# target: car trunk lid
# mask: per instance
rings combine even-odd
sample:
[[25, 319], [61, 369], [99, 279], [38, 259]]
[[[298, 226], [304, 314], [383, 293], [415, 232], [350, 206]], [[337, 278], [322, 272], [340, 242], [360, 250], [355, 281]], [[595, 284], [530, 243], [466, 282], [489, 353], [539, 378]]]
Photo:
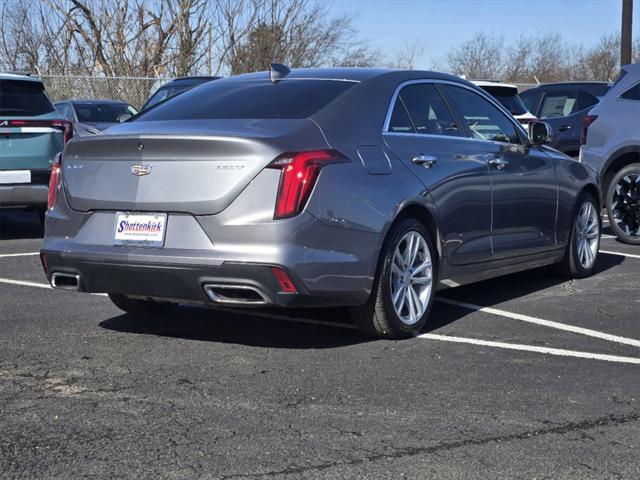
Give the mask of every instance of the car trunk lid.
[[108, 210], [162, 212], [184, 212], [196, 215], [216, 214], [227, 207], [263, 168], [279, 155], [288, 151], [328, 147], [321, 132], [314, 123], [306, 119], [288, 120], [228, 120], [132, 122], [116, 126], [107, 133], [77, 140], [68, 144], [63, 157], [63, 175], [67, 198], [71, 207], [79, 211]]

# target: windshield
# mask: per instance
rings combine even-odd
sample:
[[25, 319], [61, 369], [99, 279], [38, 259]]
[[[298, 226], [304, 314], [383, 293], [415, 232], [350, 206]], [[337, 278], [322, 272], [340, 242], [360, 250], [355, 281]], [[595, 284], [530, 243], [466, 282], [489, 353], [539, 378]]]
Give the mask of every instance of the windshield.
[[209, 83], [184, 93], [140, 114], [136, 121], [210, 119], [269, 119], [284, 118], [288, 119], [307, 118], [328, 104], [355, 84], [354, 82], [331, 80], [313, 80], [301, 79], [283, 80], [276, 83], [266, 80], [249, 80], [241, 81], [229, 79]]
[[141, 109], [145, 110], [160, 102], [165, 99], [170, 98], [192, 87], [191, 85], [182, 85], [184, 86], [163, 87], [157, 90], [152, 96]]
[[46, 114], [54, 111], [54, 108], [44, 93], [44, 86], [39, 82], [19, 80], [0, 80], [0, 115], [5, 116], [36, 116]]
[[523, 115], [529, 112], [518, 95], [517, 88], [500, 86], [482, 86], [482, 88], [489, 93], [513, 115]]
[[125, 114], [134, 115], [137, 113], [134, 108], [126, 104], [95, 104], [87, 103], [83, 104], [79, 103], [75, 103], [74, 106], [79, 123], [117, 123], [120, 116]]

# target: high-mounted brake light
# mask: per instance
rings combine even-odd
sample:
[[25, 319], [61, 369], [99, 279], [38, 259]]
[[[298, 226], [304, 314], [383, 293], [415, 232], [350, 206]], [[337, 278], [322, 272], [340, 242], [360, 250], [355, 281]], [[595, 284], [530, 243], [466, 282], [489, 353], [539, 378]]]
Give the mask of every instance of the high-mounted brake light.
[[55, 203], [56, 196], [58, 185], [58, 181], [62, 174], [61, 167], [61, 154], [58, 154], [52, 167], [51, 172], [49, 185], [48, 204], [48, 209], [51, 210]]
[[274, 219], [280, 219], [292, 217], [299, 214], [304, 208], [314, 186], [321, 168], [328, 164], [345, 162], [347, 159], [334, 150], [320, 150], [286, 154], [275, 159], [268, 167], [282, 170], [279, 184], [274, 215]]
[[581, 145], [586, 145], [589, 126], [598, 118], [596, 115], [586, 115], [583, 119], [582, 123], [581, 136], [580, 141]]
[[27, 128], [53, 128], [62, 131], [63, 135], [63, 144], [65, 144], [73, 137], [73, 128], [71, 122], [64, 120], [9, 120], [7, 125], [8, 127]]

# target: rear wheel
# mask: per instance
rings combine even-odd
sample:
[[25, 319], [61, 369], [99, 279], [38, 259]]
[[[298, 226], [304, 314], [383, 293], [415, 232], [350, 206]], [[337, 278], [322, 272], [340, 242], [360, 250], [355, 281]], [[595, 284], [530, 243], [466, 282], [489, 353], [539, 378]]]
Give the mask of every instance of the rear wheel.
[[611, 228], [616, 236], [623, 242], [636, 245], [640, 245], [640, 163], [635, 163], [628, 166], [619, 171], [612, 179], [607, 194], [607, 212]]
[[169, 313], [176, 308], [176, 304], [168, 302], [161, 302], [150, 300], [133, 299], [121, 294], [110, 294], [108, 296], [115, 306], [124, 311], [133, 315], [142, 316], [155, 316]]
[[405, 219], [393, 227], [383, 248], [381, 261], [370, 300], [364, 306], [351, 308], [353, 319], [362, 332], [370, 336], [393, 339], [406, 338], [417, 335], [425, 324], [430, 312], [434, 295], [434, 279], [436, 275], [435, 250], [429, 235], [424, 226], [415, 219]]
[[583, 278], [591, 275], [594, 271], [600, 245], [601, 221], [596, 199], [590, 194], [585, 192], [579, 197], [574, 214], [570, 239], [564, 259], [558, 265], [558, 274], [572, 278]]

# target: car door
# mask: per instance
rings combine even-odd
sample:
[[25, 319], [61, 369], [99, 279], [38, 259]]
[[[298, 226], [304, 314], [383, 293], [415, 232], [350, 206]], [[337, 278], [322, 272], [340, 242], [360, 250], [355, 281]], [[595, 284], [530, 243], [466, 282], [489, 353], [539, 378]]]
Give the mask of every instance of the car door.
[[[545, 93], [540, 103], [538, 117], [551, 125], [554, 133], [553, 147], [565, 153], [577, 156], [579, 151], [581, 123], [583, 115], [582, 110], [594, 104], [587, 101], [587, 97], [580, 98], [578, 91], [571, 89], [555, 89]], [[581, 101], [586, 104], [583, 108]], [[593, 97], [596, 104], [598, 100]]]
[[486, 162], [479, 158], [474, 143], [463, 137], [459, 126], [435, 83], [411, 81], [404, 84], [396, 91], [385, 124], [383, 137], [387, 146], [425, 186], [439, 213], [441, 234], [444, 241], [446, 254], [451, 265], [462, 265], [489, 260], [491, 256], [491, 204], [490, 173]]
[[523, 141], [524, 133], [512, 117], [487, 96], [472, 89], [461, 86], [445, 85], [444, 89], [453, 107], [464, 121], [467, 133], [474, 143], [480, 145], [487, 157], [487, 162], [491, 169], [492, 191], [492, 232], [493, 258], [498, 259], [536, 253], [555, 248], [556, 242], [555, 234], [557, 195], [557, 184], [554, 160], [536, 147], [530, 147]]

